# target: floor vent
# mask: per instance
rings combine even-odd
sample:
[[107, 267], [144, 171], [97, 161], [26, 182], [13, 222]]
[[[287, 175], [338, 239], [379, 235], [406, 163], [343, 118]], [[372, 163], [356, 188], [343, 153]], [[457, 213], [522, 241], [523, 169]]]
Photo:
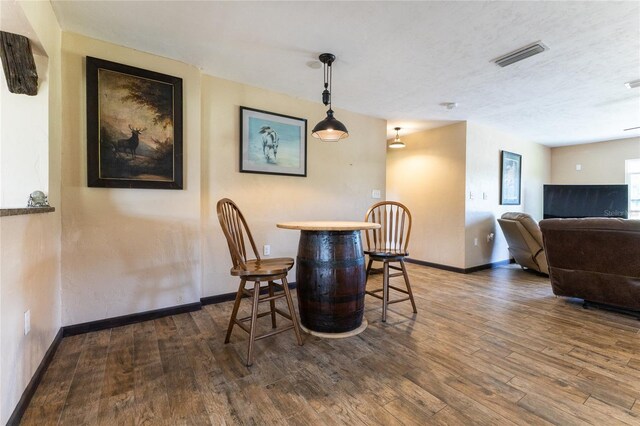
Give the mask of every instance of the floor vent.
[[507, 54], [499, 57], [492, 61], [501, 67], [507, 66], [522, 60], [540, 53], [541, 53], [549, 48], [539, 41], [523, 47]]

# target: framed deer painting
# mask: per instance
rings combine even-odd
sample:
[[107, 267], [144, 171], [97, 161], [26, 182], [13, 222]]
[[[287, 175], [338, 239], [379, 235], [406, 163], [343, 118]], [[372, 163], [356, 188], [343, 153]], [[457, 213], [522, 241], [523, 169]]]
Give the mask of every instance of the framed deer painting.
[[182, 88], [182, 79], [163, 74], [91, 57], [86, 57], [87, 98], [87, 135], [88, 187], [183, 189]]

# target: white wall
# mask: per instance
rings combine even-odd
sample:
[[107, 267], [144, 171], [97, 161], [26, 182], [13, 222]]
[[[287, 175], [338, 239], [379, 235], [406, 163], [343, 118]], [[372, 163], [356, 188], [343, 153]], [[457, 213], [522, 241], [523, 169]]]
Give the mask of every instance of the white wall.
[[29, 96], [22, 94], [16, 94], [9, 92], [3, 72], [0, 81], [0, 102], [2, 106], [2, 113], [0, 117], [0, 173], [0, 208], [26, 207], [30, 192], [41, 190], [48, 194], [49, 178], [48, 173], [49, 133], [48, 129], [49, 107], [48, 57], [34, 55], [38, 77], [38, 92], [36, 96]]
[[407, 147], [403, 149], [389, 149], [387, 153], [387, 177], [386, 181], [387, 199], [405, 204], [412, 213], [412, 230], [409, 248], [410, 258], [464, 269], [465, 205], [464, 195], [465, 185], [466, 130], [467, 124], [463, 122], [447, 126], [407, 135], [401, 138]]
[[[513, 211], [529, 213], [537, 220], [542, 220], [543, 196], [543, 184], [550, 182], [550, 149], [546, 147], [480, 124], [467, 122], [466, 155], [465, 228], [465, 267], [469, 268], [509, 259], [508, 247], [496, 219], [506, 212]], [[501, 153], [502, 149], [522, 155], [521, 196], [521, 206], [508, 206], [500, 205], [500, 185]], [[493, 232], [495, 237], [493, 242], [487, 242], [486, 236]], [[478, 246], [474, 245], [474, 238], [478, 238]], [[471, 191], [474, 195], [473, 200], [469, 198]], [[485, 201], [483, 193], [488, 197]]]
[[[632, 138], [585, 144], [551, 148], [551, 183], [556, 184], [625, 184], [625, 160], [640, 158], [640, 138]], [[576, 170], [577, 163], [582, 166], [580, 171]]]
[[[2, 138], [0, 142], [4, 154], [12, 151], [13, 158], [3, 157], [2, 174], [6, 172], [7, 162], [14, 161], [15, 173], [26, 173], [22, 177], [29, 188], [26, 197], [36, 184], [41, 189], [48, 189], [49, 200], [58, 210], [54, 213], [4, 217], [0, 218], [0, 423], [5, 424], [59, 329], [61, 300], [60, 288], [61, 234], [60, 196], [61, 90], [60, 74], [61, 66], [61, 32], [49, 2], [24, 2], [19, 4], [47, 54], [47, 58], [37, 58], [42, 91], [34, 99], [18, 94], [20, 103], [38, 103], [19, 113], [2, 108]], [[1, 187], [7, 201], [14, 188], [15, 180], [5, 180], [3, 175]], [[31, 311], [31, 332], [24, 337], [24, 313], [27, 309]], [[20, 190], [11, 203], [22, 206], [26, 204], [25, 194]], [[11, 123], [4, 127], [8, 116], [12, 116]], [[4, 151], [6, 141], [12, 144]], [[5, 91], [1, 103], [5, 106]]]
[[[200, 93], [201, 77], [198, 68], [186, 64], [69, 33], [64, 33], [62, 42], [63, 56], [63, 119], [62, 234], [62, 318], [63, 326], [199, 301], [201, 294], [200, 206], [200, 178], [201, 144]], [[87, 187], [86, 85], [85, 73], [85, 56], [92, 56], [183, 78], [184, 138], [184, 190], [112, 189]]]
[[[299, 231], [277, 229], [276, 223], [284, 221], [311, 220], [362, 220], [367, 209], [375, 200], [371, 199], [371, 189], [384, 189], [385, 181], [386, 121], [336, 109], [336, 115], [349, 129], [350, 137], [338, 143], [324, 143], [311, 137], [311, 128], [326, 115], [326, 108], [322, 104], [299, 100], [285, 95], [209, 76], [203, 76], [202, 91], [202, 119], [203, 125], [202, 176], [203, 272], [203, 296], [237, 291], [238, 279], [229, 275], [231, 262], [216, 214], [216, 203], [220, 198], [229, 197], [237, 203], [248, 221], [254, 238], [259, 246], [270, 243], [273, 257], [283, 256], [296, 257]], [[300, 177], [239, 173], [239, 106], [244, 106], [308, 119], [307, 148], [307, 177]], [[295, 281], [295, 269], [289, 273], [289, 281]]]

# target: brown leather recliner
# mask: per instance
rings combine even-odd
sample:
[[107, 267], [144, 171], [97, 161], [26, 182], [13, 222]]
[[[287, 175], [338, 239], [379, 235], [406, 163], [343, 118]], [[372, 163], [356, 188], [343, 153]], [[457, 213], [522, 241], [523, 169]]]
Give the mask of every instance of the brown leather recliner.
[[525, 213], [512, 212], [508, 212], [503, 214], [498, 221], [509, 246], [509, 252], [516, 262], [523, 267], [529, 268], [545, 274], [549, 274], [544, 248], [541, 231], [536, 221], [529, 215]]
[[580, 298], [586, 301], [605, 304], [640, 312], [640, 220], [630, 220], [611, 218], [586, 218], [584, 219], [547, 219], [540, 222], [549, 266], [552, 289], [555, 295]]

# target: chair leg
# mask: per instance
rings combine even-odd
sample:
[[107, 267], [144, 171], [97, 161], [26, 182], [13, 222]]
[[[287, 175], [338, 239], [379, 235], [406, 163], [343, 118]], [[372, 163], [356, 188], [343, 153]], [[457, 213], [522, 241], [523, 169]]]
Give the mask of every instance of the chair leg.
[[369, 278], [371, 268], [373, 263], [373, 259], [369, 258], [368, 264], [366, 270], [366, 281], [368, 281], [368, 276]]
[[256, 330], [258, 310], [259, 297], [260, 289], [260, 281], [256, 281], [254, 285], [252, 308], [251, 315], [250, 334], [248, 351], [247, 360], [247, 366], [251, 366], [253, 359], [253, 350], [256, 334]]
[[400, 262], [405, 282], [410, 299], [413, 309], [413, 313], [417, 313], [417, 310], [409, 280], [408, 274], [406, 268], [405, 263], [403, 259], [401, 259]]
[[[274, 300], [270, 300], [270, 308], [272, 323], [272, 328], [276, 328], [276, 319], [275, 302]], [[274, 296], [273, 284], [274, 285], [273, 281], [269, 281], [268, 286], [268, 292], [270, 297]]]
[[292, 299], [289, 288], [288, 282], [285, 276], [281, 280], [285, 294], [285, 298], [289, 309], [289, 311], [298, 343], [301, 347], [303, 345], [303, 341], [301, 335], [300, 327], [298, 321], [294, 308]]
[[237, 315], [239, 307], [243, 294], [243, 290], [246, 283], [246, 279], [241, 279], [239, 287], [234, 304], [232, 312], [230, 319], [226, 336], [224, 343], [229, 343], [230, 339]]
[[389, 265], [387, 261], [383, 261], [383, 291], [382, 289], [383, 296], [382, 319], [383, 322], [386, 322], [387, 313], [387, 309], [389, 298]]

